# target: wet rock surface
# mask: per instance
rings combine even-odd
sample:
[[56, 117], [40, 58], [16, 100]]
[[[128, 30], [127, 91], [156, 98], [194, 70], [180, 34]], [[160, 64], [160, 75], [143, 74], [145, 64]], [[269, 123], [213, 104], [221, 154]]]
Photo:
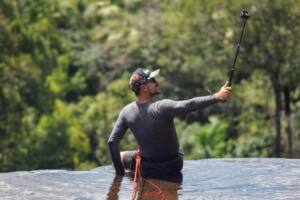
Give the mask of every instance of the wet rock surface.
[[[300, 160], [296, 159], [278, 159], [256, 158], [246, 158], [242, 159], [208, 159], [193, 161], [185, 161], [183, 172], [183, 179], [182, 183], [174, 183], [163, 181], [153, 181], [160, 186], [164, 194], [167, 199], [240, 199], [300, 199]], [[22, 171], [6, 173], [0, 173], [0, 200], [16, 200], [20, 199], [25, 200], [68, 200], [66, 199], [79, 200], [130, 199], [133, 186], [133, 177], [129, 174], [122, 178], [114, 176], [114, 172], [111, 166], [106, 166], [87, 171], [44, 170], [30, 171]], [[154, 190], [145, 184], [143, 193], [148, 190]], [[147, 195], [141, 194], [143, 199], [147, 199]]]

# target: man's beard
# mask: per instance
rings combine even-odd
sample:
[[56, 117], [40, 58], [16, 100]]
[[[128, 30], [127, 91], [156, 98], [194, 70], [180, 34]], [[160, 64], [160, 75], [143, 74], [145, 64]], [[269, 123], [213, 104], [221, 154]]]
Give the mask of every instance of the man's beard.
[[150, 94], [152, 97], [156, 95], [159, 95], [161, 92], [159, 87], [156, 87], [154, 92], [151, 92]]

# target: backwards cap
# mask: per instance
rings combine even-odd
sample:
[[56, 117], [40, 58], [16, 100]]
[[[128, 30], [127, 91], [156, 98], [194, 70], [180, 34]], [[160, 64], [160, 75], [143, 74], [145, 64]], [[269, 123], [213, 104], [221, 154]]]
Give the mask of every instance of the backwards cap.
[[132, 75], [129, 82], [130, 88], [134, 91], [140, 90], [139, 89], [140, 85], [148, 83], [146, 82], [151, 79], [156, 77], [159, 73], [160, 70], [158, 69], [154, 71], [151, 71], [147, 69], [139, 68], [135, 70]]

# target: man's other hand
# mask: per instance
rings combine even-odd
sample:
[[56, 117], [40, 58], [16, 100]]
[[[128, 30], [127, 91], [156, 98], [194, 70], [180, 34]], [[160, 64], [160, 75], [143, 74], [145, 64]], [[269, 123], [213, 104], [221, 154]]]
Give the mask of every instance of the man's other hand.
[[230, 98], [231, 94], [231, 89], [232, 89], [230, 85], [229, 87], [229, 82], [226, 82], [217, 93], [214, 94], [214, 96], [217, 100], [221, 102], [225, 102]]

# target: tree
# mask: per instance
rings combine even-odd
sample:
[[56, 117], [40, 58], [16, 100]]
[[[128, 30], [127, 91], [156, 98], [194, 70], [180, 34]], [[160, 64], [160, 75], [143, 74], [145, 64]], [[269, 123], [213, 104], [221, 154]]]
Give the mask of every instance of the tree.
[[292, 77], [299, 74], [298, 60], [297, 56], [295, 56], [299, 49], [298, 35], [299, 31], [299, 24], [297, 17], [299, 16], [298, 9], [300, 5], [298, 1], [285, 1], [278, 0], [274, 1], [266, 1], [262, 2], [258, 5], [253, 5], [252, 10], [253, 18], [249, 23], [249, 37], [245, 49], [248, 55], [242, 57], [250, 68], [260, 68], [266, 71], [272, 84], [275, 96], [275, 101], [276, 105], [275, 114], [276, 139], [275, 154], [277, 157], [281, 157], [282, 147], [281, 149], [282, 127], [281, 113], [283, 109], [282, 91], [285, 91], [286, 101], [286, 109], [288, 114], [289, 97], [288, 99], [290, 90], [296, 91], [295, 85], [299, 84], [299, 81]]

